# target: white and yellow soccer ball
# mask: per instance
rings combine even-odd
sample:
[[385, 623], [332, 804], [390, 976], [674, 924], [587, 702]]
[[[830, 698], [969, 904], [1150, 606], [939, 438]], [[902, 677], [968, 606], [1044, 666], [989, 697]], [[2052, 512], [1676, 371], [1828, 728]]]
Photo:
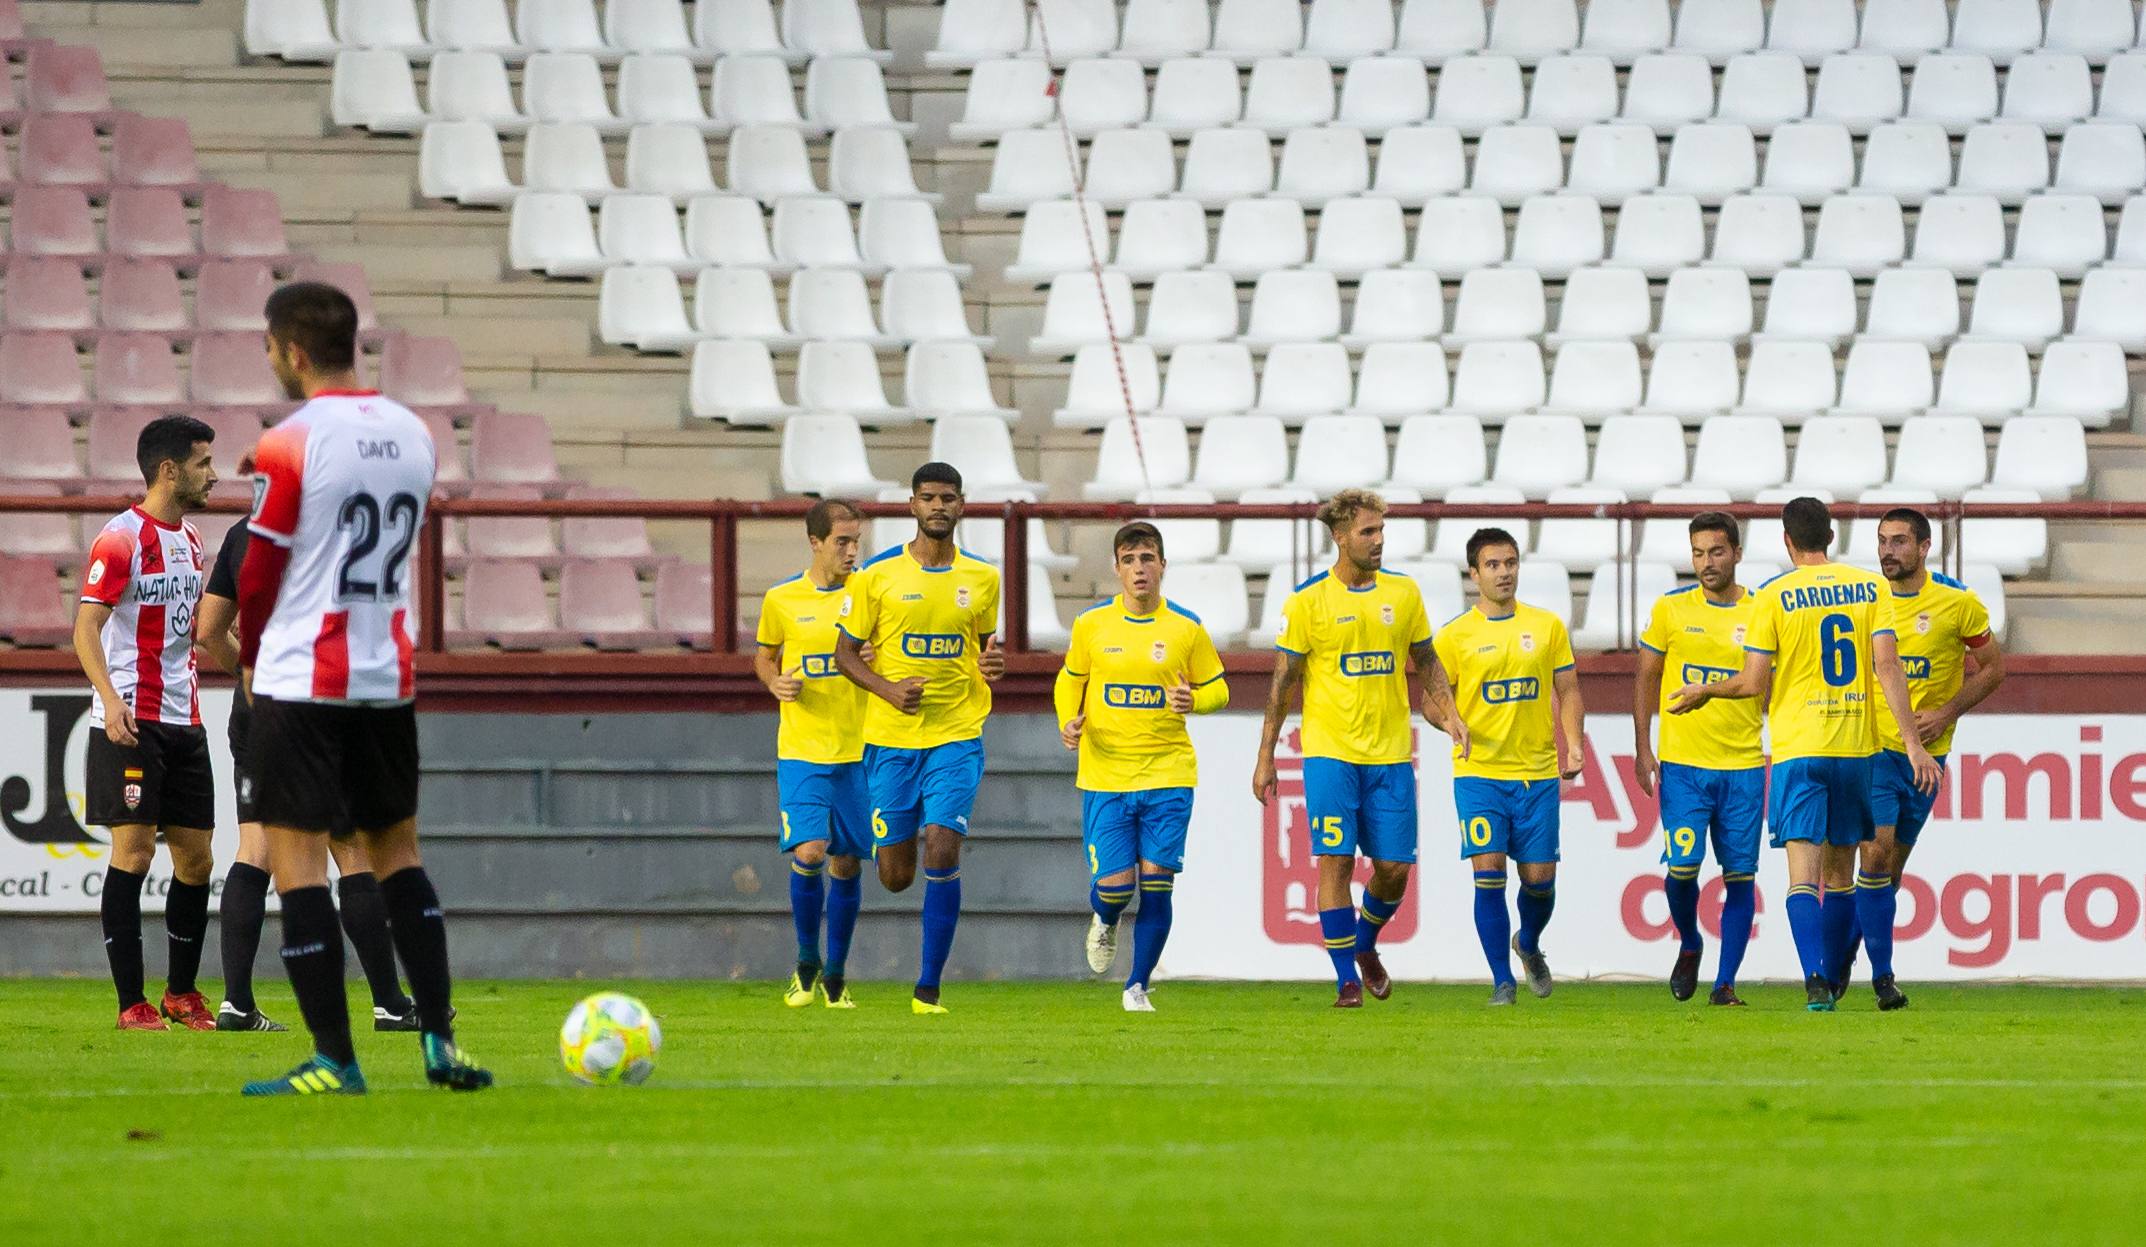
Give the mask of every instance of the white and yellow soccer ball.
[[651, 1076], [662, 1041], [660, 1024], [642, 1001], [618, 992], [602, 992], [582, 1000], [568, 1013], [560, 1032], [560, 1054], [567, 1072], [579, 1082], [592, 1085], [641, 1084]]

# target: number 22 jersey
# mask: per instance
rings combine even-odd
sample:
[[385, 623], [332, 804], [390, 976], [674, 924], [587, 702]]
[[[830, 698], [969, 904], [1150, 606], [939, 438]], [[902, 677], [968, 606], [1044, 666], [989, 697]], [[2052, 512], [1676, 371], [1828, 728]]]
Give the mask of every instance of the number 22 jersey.
[[291, 556], [261, 643], [253, 680], [254, 693], [288, 701], [389, 702], [408, 700], [414, 695], [411, 590], [416, 548], [435, 474], [435, 449], [429, 431], [414, 413], [373, 391], [322, 391], [264, 435], [256, 452], [255, 504], [248, 528], [252, 535], [288, 549]]

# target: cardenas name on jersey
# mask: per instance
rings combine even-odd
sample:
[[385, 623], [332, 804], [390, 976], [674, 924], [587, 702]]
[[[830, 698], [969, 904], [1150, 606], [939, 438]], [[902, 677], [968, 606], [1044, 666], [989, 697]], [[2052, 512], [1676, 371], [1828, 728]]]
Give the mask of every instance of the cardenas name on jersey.
[[1814, 585], [1778, 590], [1781, 608], [1788, 613], [1801, 610], [1871, 603], [1878, 602], [1878, 585], [1873, 582], [1853, 582], [1839, 585]]

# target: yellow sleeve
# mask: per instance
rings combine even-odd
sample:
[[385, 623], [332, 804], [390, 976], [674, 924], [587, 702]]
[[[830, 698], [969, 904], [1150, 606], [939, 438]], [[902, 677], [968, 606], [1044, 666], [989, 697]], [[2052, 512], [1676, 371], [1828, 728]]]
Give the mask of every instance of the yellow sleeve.
[[1668, 602], [1667, 597], [1657, 598], [1651, 610], [1649, 620], [1639, 639], [1641, 645], [1659, 654], [1665, 654], [1669, 643]]
[[1575, 667], [1575, 660], [1570, 641], [1569, 631], [1563, 621], [1552, 618], [1552, 635], [1548, 654], [1553, 672]]
[[1308, 616], [1310, 604], [1306, 596], [1300, 592], [1291, 595], [1284, 603], [1284, 625], [1275, 648], [1302, 656], [1309, 653], [1312, 645]]
[[1459, 677], [1456, 670], [1457, 656], [1454, 638], [1455, 627], [1450, 623], [1435, 634], [1432, 639], [1434, 654], [1450, 681], [1457, 681]]
[[1425, 606], [1419, 589], [1411, 582], [1410, 598], [1414, 617], [1408, 632], [1410, 648], [1423, 644], [1431, 639], [1432, 633]]
[[1217, 651], [1209, 634], [1203, 626], [1193, 625], [1193, 640], [1189, 666], [1189, 677], [1194, 686], [1193, 714], [1208, 714], [1223, 708], [1228, 704], [1229, 692]]
[[1070, 631], [1065, 659], [1054, 683], [1053, 693], [1054, 707], [1061, 727], [1082, 711], [1088, 677], [1090, 628], [1085, 614], [1076, 619]]
[[977, 637], [988, 635], [998, 631], [998, 625], [1002, 580], [996, 569], [992, 567], [983, 579], [974, 617]]
[[1778, 597], [1773, 594], [1761, 592], [1755, 605], [1751, 621], [1747, 628], [1745, 646], [1746, 652], [1760, 652], [1772, 655], [1778, 648]]
[[760, 646], [779, 649], [783, 643], [783, 617], [779, 610], [774, 593], [771, 591], [763, 597], [756, 635], [756, 641]]
[[1967, 591], [1960, 596], [1958, 632], [1964, 643], [1978, 641], [1992, 631], [1991, 620], [1984, 605], [1976, 594]]
[[858, 642], [869, 642], [872, 637], [877, 614], [875, 594], [876, 578], [869, 569], [862, 569], [848, 578], [840, 611], [838, 627]]

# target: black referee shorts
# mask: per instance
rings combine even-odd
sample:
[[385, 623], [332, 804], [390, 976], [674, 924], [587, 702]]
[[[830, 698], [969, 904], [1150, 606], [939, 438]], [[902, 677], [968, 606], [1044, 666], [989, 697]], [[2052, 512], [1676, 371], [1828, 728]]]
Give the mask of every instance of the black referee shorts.
[[419, 754], [413, 705], [383, 707], [288, 701], [256, 696], [246, 771], [251, 782], [254, 819], [265, 824], [339, 835], [355, 830], [380, 831], [416, 815], [419, 784]]

